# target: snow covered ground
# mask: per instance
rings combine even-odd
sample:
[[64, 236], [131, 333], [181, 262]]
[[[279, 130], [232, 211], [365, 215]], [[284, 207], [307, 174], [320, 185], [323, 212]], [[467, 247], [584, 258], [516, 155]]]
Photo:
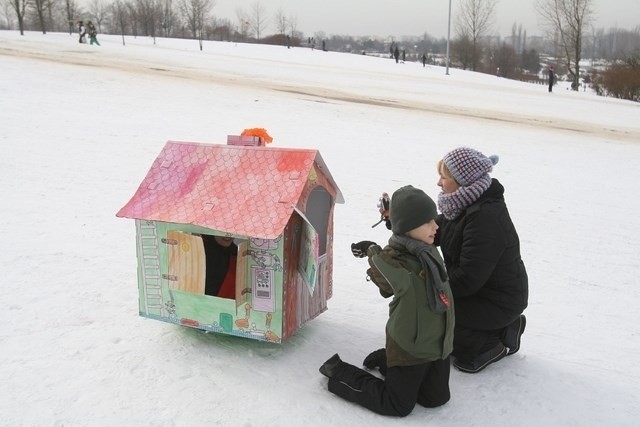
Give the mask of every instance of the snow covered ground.
[[[640, 180], [640, 105], [558, 87], [549, 95], [547, 88], [454, 69], [446, 76], [443, 68], [370, 57], [297, 48], [206, 42], [201, 52], [196, 41], [135, 39], [101, 35], [102, 46], [78, 45], [76, 35], [0, 32], [0, 234], [4, 243], [0, 255], [0, 426], [211, 426], [361, 426], [395, 425], [412, 426], [536, 426], [637, 425], [640, 414], [640, 236], [638, 184]], [[167, 139], [224, 143], [227, 136], [251, 127], [266, 127], [278, 146], [318, 148], [347, 200], [336, 208], [334, 292], [327, 311], [303, 327], [289, 342], [280, 345], [210, 334], [138, 317], [134, 221], [116, 218], [115, 213], [129, 200]], [[376, 204], [379, 194], [410, 183], [437, 197], [435, 163], [448, 151], [463, 144], [501, 157], [492, 175], [505, 184], [507, 203], [517, 228], [530, 279], [528, 322], [520, 352], [474, 376], [451, 370], [452, 401], [437, 410], [418, 407], [403, 420], [384, 418], [329, 394], [318, 366], [336, 351], [345, 360], [358, 365], [369, 351], [383, 346], [388, 304], [365, 279], [365, 261], [351, 257], [349, 243], [367, 238], [384, 244], [390, 233], [383, 227], [370, 228], [378, 218]]]

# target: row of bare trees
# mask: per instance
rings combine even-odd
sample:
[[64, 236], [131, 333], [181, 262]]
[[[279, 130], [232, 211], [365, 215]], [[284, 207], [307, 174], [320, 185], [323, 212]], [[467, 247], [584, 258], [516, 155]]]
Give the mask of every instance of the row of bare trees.
[[0, 0], [0, 14], [4, 15], [5, 25], [0, 20], [0, 28], [12, 28], [14, 21], [22, 35], [26, 29], [37, 30], [42, 32], [67, 30], [73, 32], [77, 21], [91, 19], [97, 25], [99, 32], [117, 34], [126, 35], [157, 37], [186, 37], [199, 40], [202, 49], [202, 39], [227, 39], [234, 38], [244, 40], [250, 39], [261, 40], [271, 26], [275, 26], [278, 34], [288, 34], [292, 37], [297, 31], [297, 20], [295, 16], [287, 16], [281, 8], [272, 16], [260, 1], [255, 1], [247, 10], [236, 8], [236, 24], [225, 18], [217, 18], [213, 13], [216, 4], [215, 0], [114, 0], [110, 2], [106, 0], [91, 0], [86, 11], [80, 7], [76, 0]]
[[[580, 63], [582, 56], [585, 35], [593, 18], [592, 0], [536, 0], [536, 9], [543, 21], [548, 34], [555, 40], [556, 45], [560, 48], [563, 65], [571, 76], [574, 83], [573, 88], [577, 90], [580, 74]], [[484, 47], [483, 42], [490, 33], [495, 14], [496, 0], [464, 0], [459, 3], [459, 8], [455, 22], [456, 36], [454, 44], [454, 51], [457, 60], [463, 67], [478, 70]], [[511, 49], [503, 46], [495, 52], [499, 55], [512, 55]], [[506, 62], [504, 57], [501, 62]]]
[[[259, 0], [251, 4], [248, 10], [236, 9], [235, 22], [214, 16], [216, 0], [110, 0], [90, 0], [87, 11], [82, 9], [75, 0], [0, 0], [1, 10], [10, 29], [12, 22], [17, 22], [21, 35], [25, 28], [46, 31], [74, 31], [78, 20], [92, 19], [100, 32], [122, 35], [123, 44], [127, 35], [157, 37], [177, 37], [197, 39], [202, 50], [204, 40], [230, 40], [284, 43], [285, 33], [291, 40], [303, 37], [297, 30], [297, 19], [293, 16], [287, 16], [281, 8], [272, 16]], [[536, 0], [536, 8], [545, 25], [550, 43], [533, 45], [524, 30], [514, 24], [511, 36], [502, 40], [493, 30], [497, 0], [460, 0], [457, 4], [452, 54], [455, 65], [476, 71], [493, 72], [499, 68], [502, 76], [509, 76], [524, 68], [535, 74], [539, 70], [541, 50], [558, 62], [556, 66], [569, 74], [576, 89], [581, 73], [580, 64], [583, 54], [616, 60], [616, 51], [628, 52], [638, 47], [640, 34], [622, 30], [611, 31], [595, 30], [591, 24], [593, 20], [592, 0]], [[337, 50], [371, 50], [377, 43], [370, 39], [361, 43], [348, 36], [327, 38], [327, 46]], [[443, 41], [427, 42], [426, 32], [424, 39], [412, 45], [416, 59], [427, 53], [437, 56]], [[315, 33], [315, 40], [325, 40], [326, 36], [322, 31]], [[277, 35], [266, 35], [271, 28]]]

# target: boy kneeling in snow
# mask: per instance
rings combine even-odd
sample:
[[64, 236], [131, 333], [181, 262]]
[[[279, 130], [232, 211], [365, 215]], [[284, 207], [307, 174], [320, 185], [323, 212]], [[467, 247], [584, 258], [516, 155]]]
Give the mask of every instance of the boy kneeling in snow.
[[421, 190], [409, 185], [397, 190], [392, 196], [390, 209], [393, 234], [384, 250], [374, 242], [366, 241], [352, 244], [352, 252], [359, 257], [368, 256], [370, 268], [366, 271], [372, 282], [377, 285], [382, 296], [386, 298], [392, 296], [386, 328], [386, 348], [375, 351], [365, 358], [363, 364], [369, 369], [378, 368], [384, 380], [343, 361], [336, 353], [320, 367], [320, 372], [329, 378], [328, 389], [333, 393], [382, 415], [405, 416], [411, 413], [417, 402], [426, 407], [435, 407], [445, 404], [450, 398], [449, 384], [450, 364], [449, 355], [452, 350], [454, 323], [453, 300], [442, 258], [433, 244], [438, 226], [435, 221], [437, 214], [436, 206], [433, 200]]

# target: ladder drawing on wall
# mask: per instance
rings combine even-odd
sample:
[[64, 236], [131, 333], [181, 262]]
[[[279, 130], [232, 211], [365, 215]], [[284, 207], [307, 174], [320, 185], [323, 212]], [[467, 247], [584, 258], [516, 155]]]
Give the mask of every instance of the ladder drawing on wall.
[[159, 244], [156, 229], [155, 221], [136, 221], [138, 237], [138, 250], [142, 281], [144, 307], [147, 314], [163, 316], [163, 304], [160, 267], [159, 250]]

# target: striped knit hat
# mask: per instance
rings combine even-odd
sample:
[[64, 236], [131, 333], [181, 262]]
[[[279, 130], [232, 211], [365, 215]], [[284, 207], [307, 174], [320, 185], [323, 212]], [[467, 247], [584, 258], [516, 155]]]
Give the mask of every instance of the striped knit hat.
[[451, 173], [456, 182], [462, 186], [468, 186], [487, 174], [492, 171], [493, 166], [497, 164], [499, 159], [498, 155], [492, 155], [488, 157], [476, 150], [465, 147], [461, 147], [453, 150], [444, 156], [443, 161], [447, 168]]

